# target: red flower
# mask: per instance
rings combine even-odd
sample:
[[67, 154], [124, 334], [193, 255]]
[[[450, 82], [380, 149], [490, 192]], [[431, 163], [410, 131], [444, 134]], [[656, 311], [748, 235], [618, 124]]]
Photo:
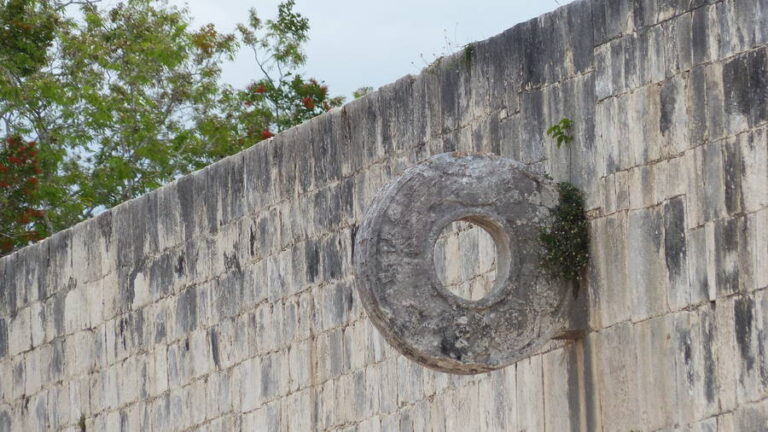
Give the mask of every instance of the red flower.
[[311, 97], [307, 96], [302, 99], [302, 102], [305, 107], [310, 110], [313, 110], [315, 107], [315, 103], [313, 99]]
[[23, 160], [15, 156], [10, 156], [8, 159], [10, 163], [17, 165], [21, 165], [23, 162]]
[[255, 87], [254, 92], [260, 94], [261, 94], [265, 93], [267, 89], [266, 88], [263, 84], [259, 84], [259, 85]]
[[270, 131], [267, 129], [266, 129], [262, 131], [261, 134], [262, 139], [268, 139], [274, 136], [274, 134]]
[[24, 211], [24, 213], [32, 217], [39, 218], [40, 218], [44, 216], [44, 211], [30, 208], [29, 208]]

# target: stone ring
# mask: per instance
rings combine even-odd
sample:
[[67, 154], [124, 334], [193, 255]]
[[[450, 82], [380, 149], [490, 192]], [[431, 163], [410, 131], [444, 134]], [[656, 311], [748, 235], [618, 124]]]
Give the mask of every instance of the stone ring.
[[[552, 209], [558, 204], [557, 185], [552, 181], [531, 172], [518, 162], [492, 155], [444, 153], [432, 157], [405, 171], [403, 175], [380, 191], [368, 208], [355, 240], [356, 286], [367, 314], [389, 343], [406, 356], [430, 368], [460, 374], [480, 373], [504, 367], [530, 354], [553, 337], [564, 326], [570, 301], [568, 283], [550, 278], [540, 267], [540, 247], [538, 239], [541, 228], [550, 222]], [[486, 230], [495, 241], [497, 253], [496, 280], [490, 293], [480, 300], [467, 300], [448, 291], [440, 281], [434, 266], [434, 246], [444, 227], [457, 220], [472, 222]]]

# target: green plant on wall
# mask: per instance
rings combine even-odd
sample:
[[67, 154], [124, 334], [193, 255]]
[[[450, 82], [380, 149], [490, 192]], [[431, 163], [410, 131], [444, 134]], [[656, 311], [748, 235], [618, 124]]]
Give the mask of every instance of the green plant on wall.
[[589, 255], [589, 245], [588, 226], [585, 213], [583, 193], [572, 184], [565, 182], [558, 183], [559, 203], [553, 212], [554, 217], [551, 225], [543, 228], [538, 236], [544, 250], [542, 260], [542, 267], [553, 276], [561, 279], [579, 281], [582, 277], [582, 271], [588, 263]]
[[569, 144], [573, 140], [573, 136], [569, 134], [572, 126], [572, 121], [568, 118], [562, 118], [559, 122], [547, 129], [546, 134], [551, 137], [556, 141], [557, 148], [559, 148], [564, 144]]
[[473, 43], [468, 43], [470, 44], [465, 45], [463, 52], [463, 62], [465, 67], [469, 67], [471, 64], [475, 54], [475, 48]]

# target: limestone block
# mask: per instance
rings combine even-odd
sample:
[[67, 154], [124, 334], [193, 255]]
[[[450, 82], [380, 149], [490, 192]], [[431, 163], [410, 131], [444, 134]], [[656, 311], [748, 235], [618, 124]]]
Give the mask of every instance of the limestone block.
[[640, 398], [639, 383], [637, 382], [638, 360], [636, 351], [624, 349], [627, 341], [635, 340], [632, 323], [620, 323], [600, 332], [596, 346], [598, 350], [598, 373], [600, 382], [606, 383], [611, 382], [611, 386], [601, 386], [599, 391], [600, 403], [602, 415], [601, 422], [605, 430], [625, 430], [640, 429], [642, 418], [638, 409]]
[[599, 0], [592, 3], [592, 17], [594, 29], [594, 35], [595, 45], [599, 45], [618, 36], [632, 31], [635, 24], [633, 3], [627, 0], [614, 1]]
[[686, 234], [685, 203], [683, 197], [677, 197], [665, 203], [662, 210], [664, 229], [664, 255], [667, 273], [669, 280], [667, 299], [669, 307], [674, 310], [687, 306], [691, 301], [691, 295], [688, 268], [688, 250]]
[[252, 358], [246, 360], [232, 368], [231, 376], [233, 377], [233, 385], [231, 389], [234, 407], [241, 412], [246, 412], [251, 411], [258, 407], [257, 399], [260, 376], [257, 372], [259, 367], [258, 362], [259, 358]]
[[233, 400], [232, 383], [235, 379], [234, 374], [234, 369], [230, 369], [222, 372], [213, 373], [204, 381], [206, 388], [204, 397], [206, 401], [204, 408], [206, 411], [206, 418], [213, 419], [232, 411], [233, 407]]
[[172, 423], [171, 424], [170, 412], [171, 408], [170, 397], [170, 393], [164, 393], [159, 397], [151, 401], [149, 405], [150, 425], [153, 430], [166, 430], [170, 428]]
[[5, 360], [0, 361], [0, 402], [10, 401], [11, 387], [13, 383], [11, 361], [7, 359], [3, 359]]
[[543, 391], [543, 365], [541, 356], [534, 356], [516, 363], [516, 394], [515, 398], [518, 402], [516, 405], [516, 411], [517, 427], [521, 430], [543, 430], [545, 417]]
[[692, 20], [692, 13], [684, 13], [662, 24], [662, 29], [664, 30], [666, 43], [664, 47], [664, 51], [666, 70], [666, 75], [669, 77], [676, 75], [681, 72], [689, 70], [692, 64], [692, 34], [691, 30]]
[[628, 282], [628, 274], [626, 248], [627, 228], [627, 220], [626, 213], [617, 213], [617, 214], [595, 221], [593, 233], [597, 238], [605, 238], [609, 247], [597, 248], [592, 256], [592, 263], [597, 268], [595, 286], [591, 287], [596, 293], [599, 303], [598, 311], [601, 325], [606, 326], [629, 319], [631, 313], [630, 304], [630, 286]]
[[750, 252], [752, 248], [750, 244], [753, 239], [748, 237], [747, 218], [742, 216], [732, 219], [717, 221], [714, 226], [715, 253], [715, 270], [718, 297], [745, 290], [752, 286], [752, 260]]
[[32, 338], [31, 315], [32, 309], [28, 307], [17, 312], [16, 316], [9, 321], [8, 326], [8, 355], [15, 356], [21, 353], [29, 350], [32, 346]]
[[743, 200], [744, 210], [748, 212], [756, 211], [762, 208], [768, 207], [768, 162], [768, 136], [768, 132], [766, 128], [760, 128], [748, 133], [737, 136], [736, 141], [739, 147], [739, 152], [743, 159], [743, 170], [741, 173], [740, 183]]
[[576, 344], [570, 344], [566, 348], [551, 351], [542, 355], [543, 376], [544, 410], [544, 422], [546, 430], [580, 430], [581, 410], [580, 402], [581, 398], [579, 384], [578, 370], [582, 365], [578, 364], [576, 352], [577, 348]]
[[632, 319], [636, 321], [665, 313], [669, 309], [666, 300], [669, 282], [664, 257], [664, 228], [660, 210], [656, 208], [630, 211], [627, 226], [627, 249], [633, 252], [626, 255], [627, 283], [627, 288], [630, 292], [632, 315]]
[[[705, 300], [711, 300], [715, 298], [715, 282], [709, 278], [709, 274], [708, 270], [710, 253], [708, 253], [707, 240], [707, 231], [704, 227], [688, 231], [686, 232], [686, 258], [688, 270], [688, 282], [689, 284], [687, 292], [688, 301], [692, 304], [698, 303]], [[681, 301], [685, 301], [686, 295], [679, 291], [674, 295], [677, 299], [670, 299], [670, 306], [674, 308], [679, 307]], [[678, 285], [674, 285], [675, 289], [683, 288]]]
[[768, 403], [764, 400], [753, 405], [747, 405], [738, 409], [733, 415], [733, 431], [759, 430], [765, 429], [768, 425]]

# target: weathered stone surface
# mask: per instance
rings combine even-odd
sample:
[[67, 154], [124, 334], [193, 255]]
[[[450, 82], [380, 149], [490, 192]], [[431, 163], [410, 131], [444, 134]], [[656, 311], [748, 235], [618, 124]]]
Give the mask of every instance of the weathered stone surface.
[[[391, 344], [408, 357], [435, 369], [460, 373], [477, 373], [502, 367], [528, 355], [565, 327], [572, 298], [568, 284], [549, 279], [540, 266], [539, 230], [551, 220], [550, 212], [557, 204], [557, 191], [554, 183], [524, 170], [521, 165], [510, 160], [492, 156], [452, 154], [445, 153], [433, 157], [408, 170], [397, 180], [380, 192], [370, 206], [356, 237], [356, 261], [358, 269], [358, 291], [370, 317]], [[439, 281], [433, 262], [434, 244], [445, 226], [456, 220], [469, 221], [484, 228], [494, 239], [498, 256], [496, 283], [489, 295], [479, 300], [471, 301], [452, 294]]]
[[[333, 111], [0, 260], [0, 430], [80, 430], [81, 414], [87, 430], [269, 430], [306, 431], [456, 430], [489, 431], [591, 430], [739, 431], [765, 430], [768, 410], [767, 338], [768, 284], [768, 3], [764, 0], [581, 0], [473, 45], [470, 60], [464, 50]], [[589, 330], [582, 342], [547, 342], [528, 358], [488, 374], [466, 376], [438, 373], [409, 360], [390, 347], [367, 316], [354, 286], [358, 282], [352, 259], [363, 218], [378, 190], [430, 155], [455, 150], [492, 153], [524, 163], [526, 170], [575, 184], [584, 192], [590, 221], [591, 259], [581, 291], [589, 295]], [[473, 246], [449, 253], [444, 264], [459, 286], [471, 270]], [[571, 145], [558, 148], [544, 131], [565, 116], [573, 120]]]

